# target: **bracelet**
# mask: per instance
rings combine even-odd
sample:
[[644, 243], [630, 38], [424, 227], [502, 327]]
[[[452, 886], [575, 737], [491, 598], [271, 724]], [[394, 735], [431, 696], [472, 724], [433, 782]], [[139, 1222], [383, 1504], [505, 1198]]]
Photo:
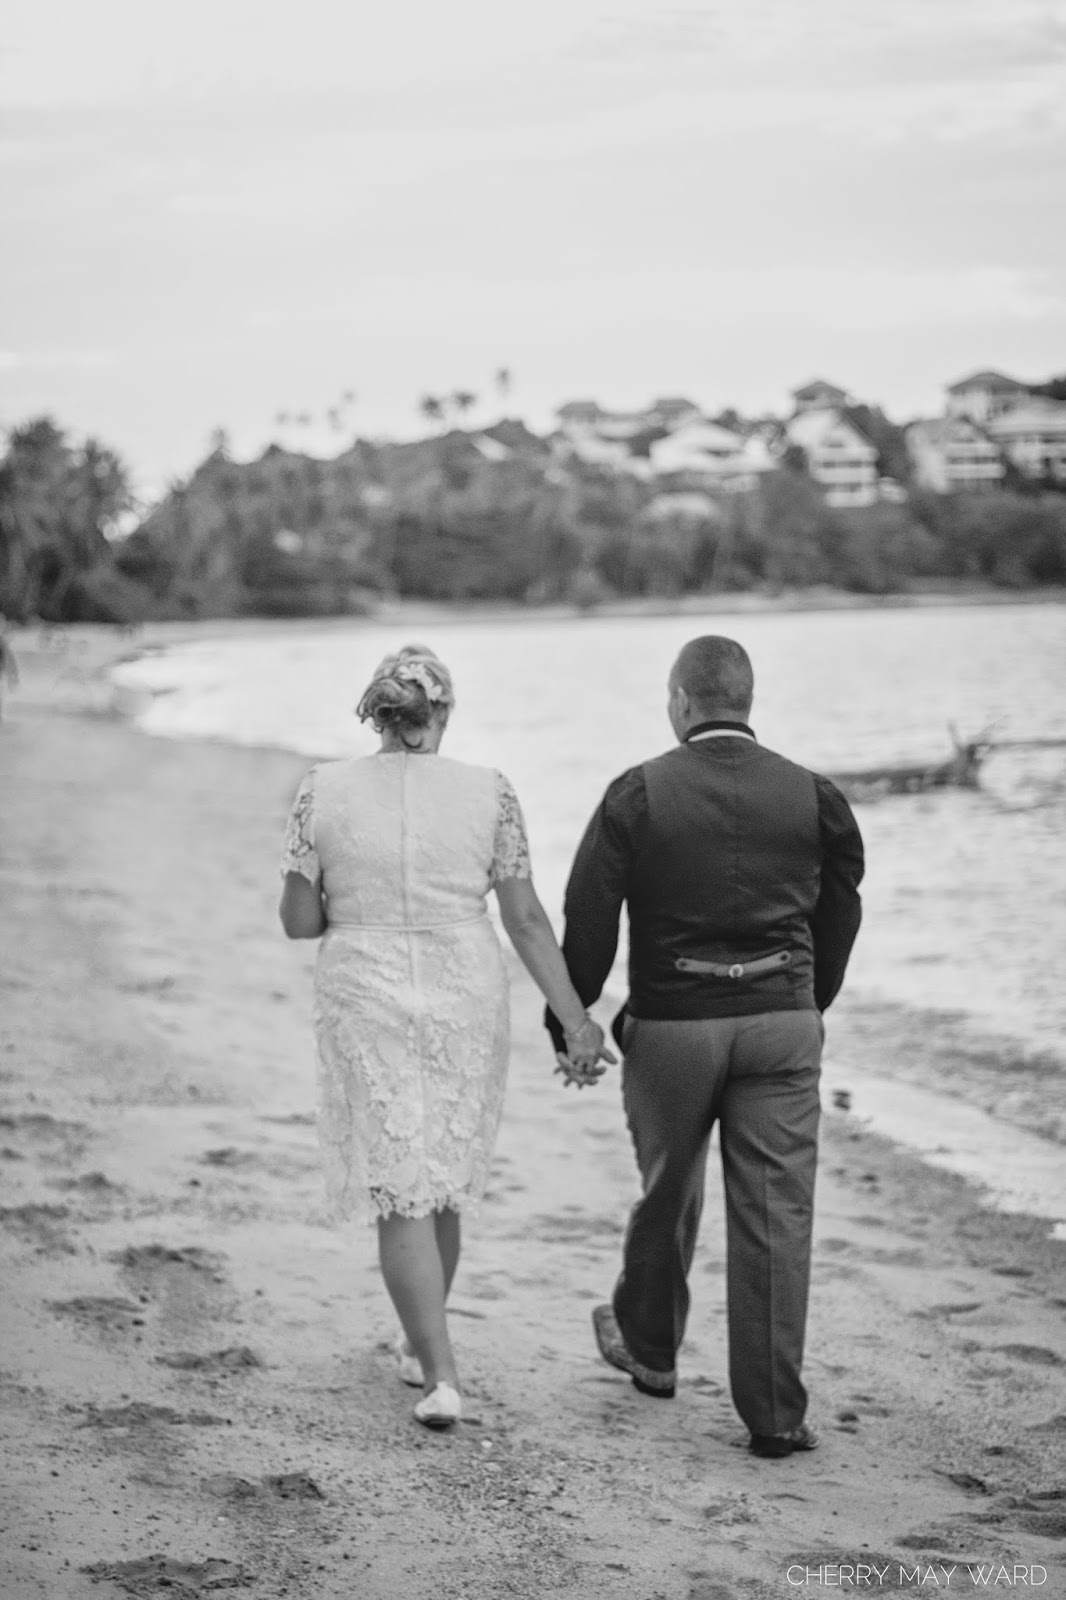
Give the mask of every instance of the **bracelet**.
[[583, 1034], [588, 1027], [597, 1027], [591, 1016], [586, 1012], [581, 1023], [576, 1028], [570, 1029], [563, 1028], [563, 1033], [564, 1037], [567, 1041], [576, 1040]]

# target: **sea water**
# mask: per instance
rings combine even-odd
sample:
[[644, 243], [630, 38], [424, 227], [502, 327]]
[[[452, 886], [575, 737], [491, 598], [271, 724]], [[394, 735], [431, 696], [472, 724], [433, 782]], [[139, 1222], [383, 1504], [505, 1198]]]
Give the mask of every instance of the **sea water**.
[[[377, 741], [352, 710], [381, 655], [413, 639], [435, 648], [453, 670], [458, 702], [447, 736], [448, 755], [502, 768], [515, 784], [527, 817], [538, 889], [557, 919], [568, 865], [586, 821], [613, 775], [670, 745], [665, 686], [669, 668], [684, 640], [702, 632], [725, 632], [745, 645], [755, 663], [756, 699], [752, 720], [761, 742], [805, 765], [826, 773], [947, 758], [953, 727], [966, 739], [990, 729], [996, 739], [1066, 740], [1066, 608], [1050, 604], [623, 617], [435, 617], [417, 624], [375, 621], [254, 626], [204, 637], [124, 664], [118, 681], [149, 695], [139, 720], [150, 733], [284, 747], [320, 758], [372, 752]], [[850, 998], [916, 1010], [978, 1041], [990, 1039], [1066, 1082], [1066, 749], [1034, 748], [992, 752], [978, 791], [946, 790], [857, 806], [868, 854], [864, 924], [848, 976]], [[906, 1120], [884, 1110], [879, 1120], [906, 1138]], [[624, 974], [616, 968], [611, 987], [624, 993]], [[1051, 1118], [1041, 1132], [1064, 1133]]]

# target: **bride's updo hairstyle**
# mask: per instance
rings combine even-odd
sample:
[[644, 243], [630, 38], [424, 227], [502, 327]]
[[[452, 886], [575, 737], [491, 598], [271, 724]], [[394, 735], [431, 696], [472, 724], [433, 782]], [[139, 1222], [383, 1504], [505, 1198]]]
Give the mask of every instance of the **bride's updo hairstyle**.
[[362, 722], [370, 721], [379, 733], [393, 731], [405, 744], [418, 745], [418, 734], [438, 715], [447, 716], [455, 702], [452, 680], [448, 669], [431, 649], [412, 643], [384, 659], [378, 666], [357, 707], [357, 715]]

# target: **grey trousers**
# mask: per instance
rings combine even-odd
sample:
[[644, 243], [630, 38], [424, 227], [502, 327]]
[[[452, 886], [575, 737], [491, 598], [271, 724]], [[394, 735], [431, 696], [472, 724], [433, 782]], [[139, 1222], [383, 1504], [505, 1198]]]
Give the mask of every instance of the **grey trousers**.
[[708, 1142], [717, 1119], [725, 1188], [730, 1382], [734, 1405], [753, 1434], [784, 1434], [801, 1424], [808, 1399], [800, 1376], [806, 1323], [819, 1115], [818, 1083], [824, 1030], [818, 1012], [805, 1010], [696, 1021], [626, 1020], [623, 1079], [625, 1109], [643, 1182], [643, 1195], [631, 1212], [624, 1247], [624, 1265], [614, 1293], [614, 1312], [628, 1348], [640, 1362], [656, 1371], [672, 1372], [685, 1329], [690, 1299], [687, 1281], [701, 1216]]

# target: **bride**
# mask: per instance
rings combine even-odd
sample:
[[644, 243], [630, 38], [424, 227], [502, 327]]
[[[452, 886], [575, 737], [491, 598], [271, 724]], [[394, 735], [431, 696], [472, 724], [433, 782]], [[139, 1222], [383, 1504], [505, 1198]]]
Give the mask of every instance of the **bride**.
[[566, 1055], [558, 1058], [567, 1082], [594, 1083], [613, 1058], [571, 983], [551, 926], [532, 885], [528, 843], [518, 799], [503, 773], [437, 755], [454, 702], [451, 675], [433, 651], [412, 644], [380, 663], [359, 704], [358, 714], [381, 734], [381, 749], [371, 757], [319, 764], [302, 780], [289, 817], [283, 856], [282, 924], [290, 939], [321, 939], [315, 977], [314, 1025], [320, 1066], [320, 1130], [331, 1196], [341, 1217], [368, 1212], [377, 1219], [382, 1274], [403, 1328], [397, 1350], [403, 1380], [424, 1389], [413, 1414], [428, 1427], [447, 1427], [462, 1416], [459, 1382], [446, 1316], [446, 1301], [460, 1253], [460, 1210], [483, 1194], [502, 1108], [509, 1051], [508, 983], [502, 953], [487, 912], [486, 896], [495, 891], [504, 929], [565, 1031]]

